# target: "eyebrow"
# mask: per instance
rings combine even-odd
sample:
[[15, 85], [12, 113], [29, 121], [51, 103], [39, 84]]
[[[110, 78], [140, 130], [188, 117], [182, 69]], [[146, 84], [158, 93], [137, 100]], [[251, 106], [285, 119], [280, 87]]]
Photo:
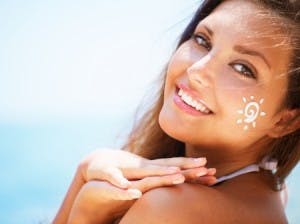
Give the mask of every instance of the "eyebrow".
[[213, 32], [210, 28], [205, 25], [203, 25], [203, 26], [209, 34], [211, 36], [213, 36], [214, 33]]
[[[235, 47], [234, 45], [234, 50], [239, 53], [242, 54], [247, 54], [252, 56], [256, 56], [262, 59], [268, 67], [270, 70], [271, 68], [270, 63], [268, 61], [265, 56], [261, 53], [260, 52], [248, 49], [240, 45], [236, 45]], [[202, 26], [206, 29], [205, 30], [209, 33], [209, 35], [213, 37], [214, 33], [210, 28], [205, 25]]]
[[262, 59], [266, 64], [269, 68], [269, 69], [271, 68], [270, 64], [266, 58], [263, 54], [257, 51], [251, 50], [239, 45], [235, 45], [237, 46], [234, 46], [234, 50], [238, 52], [238, 53], [251, 55], [252, 56], [256, 56]]

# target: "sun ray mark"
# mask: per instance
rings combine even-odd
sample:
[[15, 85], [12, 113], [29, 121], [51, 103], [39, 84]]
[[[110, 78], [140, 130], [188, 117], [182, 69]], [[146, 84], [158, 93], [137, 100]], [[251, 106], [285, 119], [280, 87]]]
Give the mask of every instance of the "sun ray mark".
[[257, 119], [260, 115], [260, 117], [266, 116], [266, 112], [260, 110], [262, 109], [260, 108], [264, 101], [264, 100], [262, 97], [257, 103], [254, 96], [250, 96], [249, 102], [246, 97], [243, 97], [242, 99], [245, 105], [244, 104], [244, 109], [241, 109], [237, 110], [237, 113], [244, 116], [242, 117], [244, 118], [239, 118], [236, 123], [239, 125], [244, 123], [243, 130], [247, 131], [248, 129], [249, 131], [249, 126], [253, 128], [256, 128], [257, 126]]

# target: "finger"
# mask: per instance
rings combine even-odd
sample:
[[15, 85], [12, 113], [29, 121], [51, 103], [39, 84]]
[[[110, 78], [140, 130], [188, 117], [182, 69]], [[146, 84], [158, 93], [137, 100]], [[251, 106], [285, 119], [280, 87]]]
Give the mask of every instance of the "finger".
[[147, 177], [143, 179], [136, 181], [132, 181], [132, 187], [135, 188], [139, 189], [143, 193], [152, 189], [155, 188], [167, 186], [173, 186], [175, 185], [184, 183], [185, 179], [183, 175], [181, 174], [171, 174], [173, 175], [161, 176]]
[[206, 158], [203, 157], [199, 158], [193, 158], [179, 157], [176, 157], [172, 158], [168, 158], [152, 160], [147, 160], [146, 162], [154, 165], [169, 166], [176, 166], [182, 168], [180, 169], [185, 169], [198, 167], [203, 166], [205, 165], [207, 161]]
[[200, 184], [208, 186], [212, 186], [212, 185], [216, 184], [217, 180], [216, 177], [212, 176], [201, 176], [203, 177], [199, 177], [198, 179], [192, 179], [186, 180], [186, 182], [196, 184]]
[[118, 187], [123, 188], [128, 188], [131, 184], [124, 176], [121, 170], [115, 167], [104, 167], [106, 168], [98, 169], [88, 169], [87, 174], [88, 180], [103, 180], [107, 181], [112, 184]]
[[129, 182], [124, 176], [121, 170], [115, 167], [112, 167], [107, 170], [105, 168], [104, 171], [106, 173], [104, 173], [107, 178], [106, 180], [112, 184], [118, 187], [123, 188], [127, 188], [131, 186], [130, 180]]
[[209, 168], [207, 174], [208, 175], [212, 175], [212, 176], [216, 174], [216, 169], [214, 168]]
[[171, 167], [158, 165], [148, 164], [144, 164], [140, 167], [136, 168], [124, 168], [122, 169], [123, 175], [129, 179], [140, 179], [151, 176], [160, 176], [173, 174], [181, 172], [179, 167], [169, 166]]
[[185, 177], [185, 179], [189, 181], [195, 179], [199, 179], [199, 177], [203, 176], [208, 175], [208, 169], [204, 167], [200, 167], [198, 168], [194, 168], [181, 171], [181, 172]]
[[192, 179], [196, 178], [203, 176], [214, 176], [216, 174], [216, 170], [215, 168], [211, 168], [207, 169], [206, 167], [201, 167], [197, 168], [194, 168], [183, 170], [181, 172], [185, 177], [187, 179]]

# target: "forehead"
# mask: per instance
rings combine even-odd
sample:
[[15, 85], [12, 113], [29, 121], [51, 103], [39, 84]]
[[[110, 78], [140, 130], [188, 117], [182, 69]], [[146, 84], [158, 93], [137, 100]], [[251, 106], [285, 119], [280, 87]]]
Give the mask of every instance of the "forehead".
[[212, 13], [199, 23], [197, 29], [201, 26], [205, 25], [213, 31], [215, 36], [219, 37], [229, 46], [238, 45], [242, 45], [251, 49], [260, 51], [268, 58], [273, 69], [278, 72], [287, 72], [285, 70], [288, 66], [291, 49], [289, 42], [289, 36], [284, 29], [284, 21], [274, 13], [250, 0], [227, 0], [220, 4]]

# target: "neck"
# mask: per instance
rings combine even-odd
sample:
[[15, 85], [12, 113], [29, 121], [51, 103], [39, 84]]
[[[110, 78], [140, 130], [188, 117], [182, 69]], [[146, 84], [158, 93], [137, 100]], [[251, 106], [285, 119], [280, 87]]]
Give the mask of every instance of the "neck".
[[261, 158], [261, 150], [257, 150], [252, 147], [244, 150], [239, 149], [233, 149], [215, 148], [209, 148], [211, 149], [201, 147], [193, 146], [185, 143], [185, 157], [205, 157], [207, 160], [206, 168], [216, 168], [217, 171], [216, 176], [217, 178], [226, 175], [235, 171], [251, 164], [257, 163]]

